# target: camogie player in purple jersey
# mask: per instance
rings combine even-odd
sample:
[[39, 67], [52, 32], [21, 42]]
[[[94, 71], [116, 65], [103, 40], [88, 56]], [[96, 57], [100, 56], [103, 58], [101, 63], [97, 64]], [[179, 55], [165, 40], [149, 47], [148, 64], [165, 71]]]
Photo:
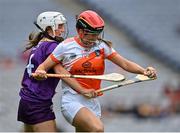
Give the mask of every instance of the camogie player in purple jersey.
[[[41, 80], [41, 81], [34, 79], [31, 75], [37, 68], [52, 52], [59, 43], [63, 41], [68, 32], [67, 27], [67, 22], [65, 18], [62, 13], [51, 11], [41, 13], [37, 18], [37, 21], [34, 23], [40, 31], [35, 37], [32, 33], [29, 36], [29, 42], [26, 48], [26, 50], [32, 49], [30, 54], [27, 65], [25, 69], [22, 81], [22, 87], [19, 94], [21, 98], [19, 102], [18, 115], [18, 121], [22, 121], [24, 124], [24, 131], [30, 131], [39, 132], [44, 131], [51, 132], [55, 132], [56, 130], [55, 114], [54, 114], [52, 106], [52, 99], [55, 93], [55, 89], [60, 79], [54, 78], [48, 78], [45, 80]], [[83, 91], [83, 89], [78, 82], [74, 79], [69, 79], [69, 84], [73, 83], [72, 87], [78, 91], [81, 90], [80, 94], [86, 93], [86, 90]], [[59, 64], [47, 72], [52, 73], [59, 73], [64, 71], [66, 72], [64, 68]]]
[[[56, 131], [55, 115], [52, 108], [52, 98], [55, 93], [55, 89], [60, 79], [54, 78], [50, 78], [42, 81], [38, 81], [31, 77], [31, 73], [35, 71], [38, 66], [48, 57], [58, 44], [64, 40], [63, 37], [67, 36], [68, 31], [67, 28], [67, 22], [65, 18], [61, 12], [47, 11], [49, 12], [44, 12], [38, 15], [36, 22], [33, 22], [40, 31], [36, 36], [32, 32], [29, 36], [29, 42], [26, 48], [26, 50], [32, 49], [30, 53], [27, 65], [23, 76], [22, 83], [22, 87], [19, 94], [21, 98], [19, 103], [18, 116], [18, 121], [22, 121], [24, 124], [24, 131], [36, 131], [34, 132], [43, 131]], [[54, 69], [50, 69], [49, 72], [54, 73]]]

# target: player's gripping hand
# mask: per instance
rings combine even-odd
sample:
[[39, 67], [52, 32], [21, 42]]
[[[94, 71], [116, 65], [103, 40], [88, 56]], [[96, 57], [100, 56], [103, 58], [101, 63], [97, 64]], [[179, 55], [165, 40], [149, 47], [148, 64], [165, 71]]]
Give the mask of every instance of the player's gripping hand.
[[98, 93], [94, 90], [96, 89], [82, 89], [80, 93], [87, 98], [94, 98], [98, 96]]
[[157, 73], [155, 69], [156, 68], [151, 67], [147, 67], [144, 72], [144, 75], [150, 77], [148, 78], [152, 78], [156, 79], [157, 77]]
[[36, 70], [35, 73], [31, 74], [33, 75], [31, 76], [37, 80], [43, 80], [47, 79], [46, 71], [42, 70]]

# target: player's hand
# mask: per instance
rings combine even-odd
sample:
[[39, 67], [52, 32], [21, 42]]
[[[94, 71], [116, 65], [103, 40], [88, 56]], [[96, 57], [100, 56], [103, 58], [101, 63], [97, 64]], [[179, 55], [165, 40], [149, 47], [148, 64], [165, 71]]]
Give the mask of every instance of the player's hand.
[[87, 98], [94, 98], [98, 96], [98, 93], [93, 89], [82, 89], [80, 93]]
[[146, 76], [148, 76], [150, 78], [157, 78], [157, 74], [155, 68], [151, 67], [147, 67], [144, 72], [143, 74]]
[[36, 70], [35, 73], [32, 74], [32, 78], [33, 77], [37, 80], [43, 80], [47, 79], [46, 71], [42, 70]]

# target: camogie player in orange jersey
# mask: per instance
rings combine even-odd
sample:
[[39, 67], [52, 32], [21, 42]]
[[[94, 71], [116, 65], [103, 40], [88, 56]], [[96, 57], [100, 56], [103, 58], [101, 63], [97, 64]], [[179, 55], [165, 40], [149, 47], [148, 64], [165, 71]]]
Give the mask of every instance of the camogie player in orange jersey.
[[[45, 62], [40, 65], [35, 72], [36, 73], [35, 78], [46, 78], [46, 71], [52, 67], [56, 65], [57, 70], [56, 73], [66, 74], [68, 73], [76, 75], [100, 75], [104, 73], [105, 65], [105, 58], [111, 61], [115, 64], [127, 71], [132, 73], [143, 74], [149, 77], [156, 77], [156, 72], [154, 68], [150, 67], [144, 68], [133, 62], [128, 60], [117, 53], [107, 41], [102, 40], [102, 36], [104, 27], [104, 21], [95, 11], [88, 10], [81, 13], [77, 18], [76, 27], [78, 35], [74, 37], [67, 39], [60, 44], [55, 49]], [[77, 79], [78, 83], [84, 88], [90, 91], [86, 93], [91, 95], [91, 98], [84, 97], [82, 94], [72, 89], [73, 83], [67, 78], [63, 78], [62, 87], [62, 102], [61, 109], [62, 113], [67, 121], [75, 127], [77, 132], [80, 131], [99, 132], [103, 132], [104, 130], [103, 124], [100, 119], [101, 117], [101, 108], [97, 96], [102, 94], [98, 94], [94, 91], [99, 89], [100, 89], [101, 80], [92, 79], [83, 79], [81, 78]], [[60, 66], [62, 65], [65, 69]]]

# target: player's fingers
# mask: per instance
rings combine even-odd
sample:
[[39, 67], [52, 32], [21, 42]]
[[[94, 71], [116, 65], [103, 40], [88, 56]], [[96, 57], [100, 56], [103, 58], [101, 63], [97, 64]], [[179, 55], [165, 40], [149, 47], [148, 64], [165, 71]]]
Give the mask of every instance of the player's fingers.
[[32, 75], [35, 79], [39, 80], [43, 80], [47, 78], [47, 76], [46, 71], [40, 70], [36, 70], [34, 74]]

